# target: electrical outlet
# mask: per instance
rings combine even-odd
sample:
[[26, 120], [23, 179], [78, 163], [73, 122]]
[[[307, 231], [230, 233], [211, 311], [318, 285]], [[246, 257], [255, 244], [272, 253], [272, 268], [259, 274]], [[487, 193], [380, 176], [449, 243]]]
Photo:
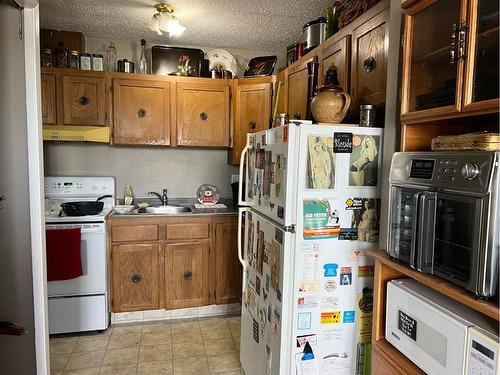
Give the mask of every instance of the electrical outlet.
[[231, 183], [239, 182], [239, 175], [233, 174], [231, 176]]

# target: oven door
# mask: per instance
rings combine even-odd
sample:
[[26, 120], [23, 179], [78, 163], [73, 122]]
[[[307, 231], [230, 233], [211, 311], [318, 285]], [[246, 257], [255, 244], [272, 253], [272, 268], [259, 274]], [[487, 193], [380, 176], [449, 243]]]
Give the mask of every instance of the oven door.
[[426, 190], [396, 186], [391, 186], [389, 233], [388, 238], [389, 240], [388, 247], [390, 255], [397, 259], [414, 266], [415, 260], [415, 253], [417, 237], [418, 205], [419, 196]]
[[51, 297], [105, 294], [107, 289], [106, 268], [106, 236], [104, 223], [84, 223], [80, 224], [46, 224], [46, 230], [56, 229], [81, 228], [81, 258], [83, 275], [74, 279], [48, 282], [48, 296]]
[[437, 193], [435, 221], [435, 231], [433, 265], [433, 274], [453, 282], [470, 290], [476, 292], [478, 274], [477, 273], [482, 244], [481, 233], [483, 229], [482, 216], [483, 198], [445, 193]]

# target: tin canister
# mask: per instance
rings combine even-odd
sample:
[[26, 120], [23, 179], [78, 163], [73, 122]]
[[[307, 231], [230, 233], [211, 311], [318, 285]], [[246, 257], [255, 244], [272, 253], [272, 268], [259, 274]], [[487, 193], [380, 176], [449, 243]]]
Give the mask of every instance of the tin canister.
[[44, 49], [42, 53], [42, 66], [45, 67], [53, 67], [53, 53], [52, 49]]
[[285, 125], [289, 123], [289, 115], [286, 113], [278, 113], [275, 120], [274, 127], [284, 126]]
[[82, 53], [80, 56], [80, 69], [83, 70], [91, 70], [91, 55], [87, 53]]
[[361, 105], [360, 108], [360, 127], [373, 127], [377, 125], [375, 123], [376, 109], [374, 105]]
[[80, 63], [80, 59], [79, 52], [77, 51], [71, 51], [69, 52], [68, 63], [68, 67], [72, 69], [79, 69]]

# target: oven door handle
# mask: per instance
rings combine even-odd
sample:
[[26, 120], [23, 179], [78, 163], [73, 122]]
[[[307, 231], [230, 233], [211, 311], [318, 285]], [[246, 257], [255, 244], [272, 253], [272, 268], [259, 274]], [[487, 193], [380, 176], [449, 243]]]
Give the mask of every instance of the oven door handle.
[[437, 193], [433, 192], [420, 193], [418, 208], [418, 231], [417, 229], [418, 240], [416, 246], [416, 256], [415, 261], [417, 270], [424, 273], [431, 273], [432, 271], [434, 254], [435, 232], [436, 213], [437, 205]]
[[420, 208], [419, 205], [420, 197], [423, 193], [415, 193], [413, 197], [413, 202], [412, 225], [411, 237], [410, 256], [410, 266], [416, 270], [416, 261], [417, 243], [419, 238], [418, 235], [418, 226], [419, 212]]

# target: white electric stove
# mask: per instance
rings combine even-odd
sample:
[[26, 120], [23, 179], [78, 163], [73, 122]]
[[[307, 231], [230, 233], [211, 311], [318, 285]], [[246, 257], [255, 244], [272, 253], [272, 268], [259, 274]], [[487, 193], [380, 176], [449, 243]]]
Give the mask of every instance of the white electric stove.
[[[106, 227], [106, 218], [113, 208], [115, 195], [115, 181], [113, 177], [45, 177], [45, 221], [47, 230], [52, 230], [72, 228], [81, 228], [81, 258], [83, 275], [74, 279], [48, 282], [49, 334], [101, 330], [107, 329], [109, 323], [108, 296], [107, 286]], [[74, 216], [65, 216], [61, 214], [60, 204], [64, 202], [93, 201], [104, 194], [112, 197], [103, 199], [104, 207], [98, 215]]]

